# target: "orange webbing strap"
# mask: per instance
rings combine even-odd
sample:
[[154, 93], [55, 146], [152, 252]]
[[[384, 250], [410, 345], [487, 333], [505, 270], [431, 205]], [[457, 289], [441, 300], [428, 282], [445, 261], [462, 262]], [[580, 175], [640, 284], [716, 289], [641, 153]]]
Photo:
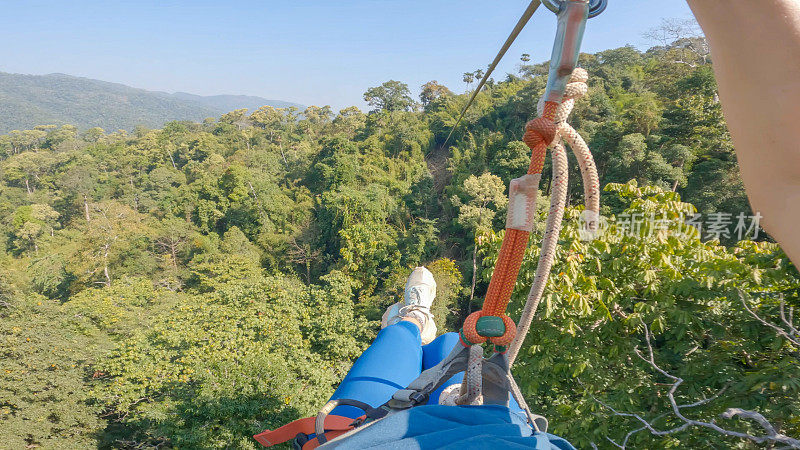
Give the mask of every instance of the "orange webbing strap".
[[[465, 321], [461, 332], [462, 344], [468, 346], [489, 341], [501, 352], [512, 342], [516, 333], [516, 327], [513, 321], [505, 314], [517, 279], [529, 238], [529, 232], [523, 230], [507, 228], [506, 232], [484, 302], [482, 310], [473, 313]], [[533, 150], [528, 174], [541, 174], [548, 146], [554, 141], [557, 130], [555, 119], [559, 104], [554, 102], [546, 102], [542, 116], [529, 122], [526, 126], [526, 131], [523, 141]], [[501, 319], [503, 324], [501, 330], [487, 334], [478, 322], [481, 318], [491, 316]], [[494, 325], [499, 325], [495, 319]]]
[[[253, 436], [263, 446], [268, 447], [286, 442], [296, 438], [298, 434], [311, 435], [315, 433], [315, 417], [300, 419], [283, 426], [273, 431], [267, 430]], [[346, 417], [334, 415], [328, 415], [325, 420], [325, 436], [330, 440], [355, 428], [352, 424], [358, 420]], [[303, 447], [304, 450], [313, 449], [320, 445], [317, 439], [310, 439]]]

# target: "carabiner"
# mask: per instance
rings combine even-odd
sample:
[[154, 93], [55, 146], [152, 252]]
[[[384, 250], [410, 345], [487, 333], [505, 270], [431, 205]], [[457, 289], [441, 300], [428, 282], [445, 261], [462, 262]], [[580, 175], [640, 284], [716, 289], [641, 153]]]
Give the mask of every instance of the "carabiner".
[[[589, 15], [588, 17], [591, 18], [595, 17], [599, 15], [607, 8], [608, 0], [590, 0]], [[542, 0], [542, 4], [556, 14], [559, 14], [565, 2], [570, 0]]]

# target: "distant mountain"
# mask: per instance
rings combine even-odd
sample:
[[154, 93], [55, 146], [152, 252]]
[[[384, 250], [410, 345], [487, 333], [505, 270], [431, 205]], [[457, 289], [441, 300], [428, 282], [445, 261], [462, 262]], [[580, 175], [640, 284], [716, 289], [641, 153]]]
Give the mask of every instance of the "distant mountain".
[[277, 108], [285, 108], [294, 107], [304, 111], [305, 106], [290, 102], [274, 100], [268, 100], [257, 96], [237, 95], [223, 95], [203, 96], [181, 92], [171, 94], [166, 94], [176, 99], [200, 103], [208, 107], [226, 112], [232, 111], [236, 109], [245, 108], [252, 111], [257, 109], [264, 105], [268, 105]]
[[172, 94], [139, 89], [120, 84], [62, 74], [32, 75], [15, 74], [0, 72], [0, 133], [33, 128], [38, 125], [55, 124], [72, 124], [83, 130], [93, 127], [100, 127], [108, 131], [123, 129], [129, 130], [138, 125], [156, 128], [171, 120], [183, 120], [200, 121], [208, 117], [216, 117], [233, 110], [243, 108], [253, 110], [265, 105], [276, 107], [296, 107], [302, 110], [304, 106], [290, 102], [271, 100], [253, 96], [231, 95], [200, 96], [181, 92]]

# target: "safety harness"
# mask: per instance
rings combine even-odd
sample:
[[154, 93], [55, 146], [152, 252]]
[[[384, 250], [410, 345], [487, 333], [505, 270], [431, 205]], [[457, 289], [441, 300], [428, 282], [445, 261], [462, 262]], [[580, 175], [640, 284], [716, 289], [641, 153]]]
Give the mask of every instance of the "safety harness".
[[[483, 79], [488, 79], [498, 62], [532, 14], [541, 3], [557, 14], [558, 28], [552, 55], [546, 92], [539, 105], [539, 117], [527, 123], [523, 140], [533, 152], [527, 175], [511, 181], [505, 235], [482, 308], [467, 317], [460, 332], [460, 343], [438, 365], [426, 370], [406, 388], [396, 392], [389, 401], [377, 408], [352, 400], [341, 399], [329, 401], [316, 417], [298, 420], [274, 431], [268, 430], [254, 437], [266, 447], [294, 439], [295, 449], [312, 449], [359, 427], [370, 424], [390, 414], [428, 403], [431, 394], [457, 373], [465, 372], [464, 381], [457, 389], [447, 388], [440, 397], [441, 404], [465, 405], [488, 404], [509, 406], [509, 392], [526, 413], [530, 426], [537, 431], [547, 431], [547, 419], [530, 411], [510, 371], [528, 331], [539, 304], [553, 264], [565, 207], [568, 183], [568, 167], [565, 143], [572, 149], [578, 161], [583, 179], [585, 202], [583, 232], [591, 235], [597, 232], [599, 216], [599, 181], [595, 164], [586, 142], [566, 121], [572, 111], [575, 101], [587, 93], [587, 71], [576, 67], [587, 19], [602, 13], [608, 0], [533, 0]], [[506, 313], [534, 224], [539, 183], [548, 147], [551, 148], [553, 170], [550, 205], [536, 273], [518, 326]], [[355, 406], [364, 410], [365, 415], [355, 420], [328, 414], [339, 405]], [[485, 359], [482, 344], [488, 342], [493, 345], [493, 355]], [[461, 116], [477, 94], [477, 89]]]

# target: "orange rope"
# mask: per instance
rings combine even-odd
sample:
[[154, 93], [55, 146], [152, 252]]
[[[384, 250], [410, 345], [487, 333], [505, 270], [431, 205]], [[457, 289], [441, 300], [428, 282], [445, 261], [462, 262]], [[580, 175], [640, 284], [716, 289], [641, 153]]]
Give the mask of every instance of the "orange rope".
[[[506, 347], [512, 342], [516, 333], [516, 327], [513, 321], [505, 314], [514, 288], [529, 240], [529, 232], [515, 229], [507, 229], [484, 302], [482, 310], [473, 313], [465, 320], [462, 333], [468, 344], [479, 344], [487, 341], [486, 337], [480, 335], [476, 327], [478, 319], [485, 316], [496, 316], [503, 320], [505, 327], [505, 334], [487, 339], [497, 346]], [[528, 174], [541, 174], [548, 146], [554, 141], [557, 130], [555, 119], [559, 104], [554, 102], [546, 102], [542, 116], [529, 122], [526, 126], [526, 131], [523, 141], [533, 150]]]

